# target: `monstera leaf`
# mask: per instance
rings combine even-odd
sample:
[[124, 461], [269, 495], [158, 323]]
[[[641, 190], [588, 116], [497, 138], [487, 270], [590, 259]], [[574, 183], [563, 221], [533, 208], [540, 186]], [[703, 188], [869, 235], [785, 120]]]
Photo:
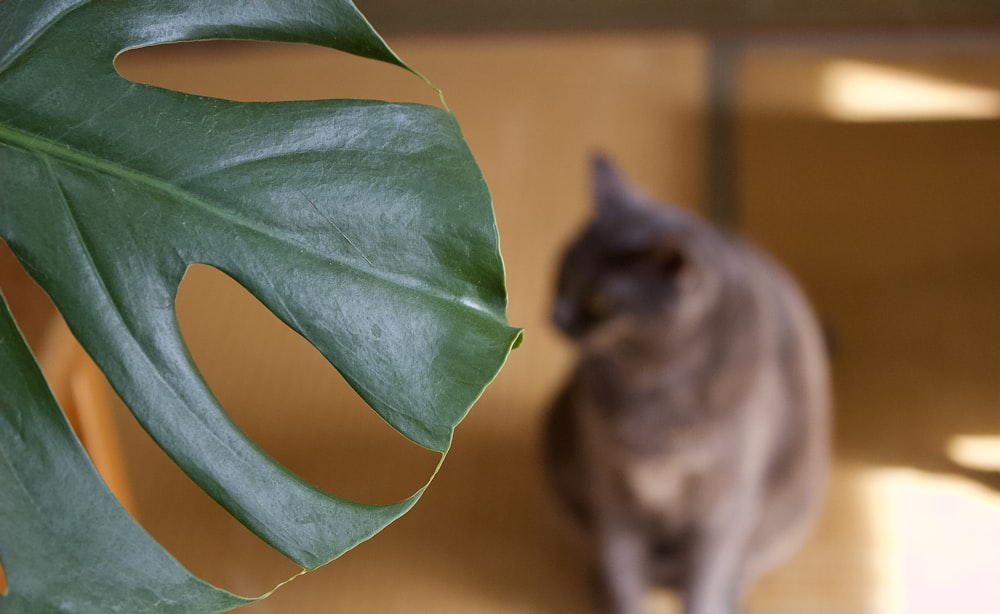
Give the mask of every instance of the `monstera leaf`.
[[[181, 338], [174, 310], [175, 293], [189, 264], [203, 262], [229, 274], [320, 350], [374, 410], [409, 440], [445, 454], [454, 428], [498, 371], [520, 333], [506, 324], [504, 276], [489, 193], [451, 113], [428, 106], [349, 100], [243, 103], [187, 95], [126, 81], [113, 69], [114, 56], [129, 48], [195, 39], [247, 39], [312, 43], [406, 67], [348, 0], [103, 0], [1, 0], [0, 5], [0, 233], [25, 268], [51, 296], [71, 328], [148, 433], [195, 482], [242, 523], [305, 570], [321, 566], [374, 534], [413, 505], [423, 490], [393, 505], [366, 505], [345, 500], [306, 484], [261, 451], [230, 421], [197, 370]], [[107, 491], [60, 412], [4, 303], [0, 301], [0, 554], [10, 588], [0, 599], [1, 612], [209, 612], [233, 608], [247, 601], [195, 579], [134, 523]]]

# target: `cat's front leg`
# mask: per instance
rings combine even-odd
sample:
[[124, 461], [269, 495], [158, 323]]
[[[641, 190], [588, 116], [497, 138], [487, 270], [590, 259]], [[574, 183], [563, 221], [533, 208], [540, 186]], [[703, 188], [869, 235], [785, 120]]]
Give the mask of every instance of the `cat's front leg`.
[[598, 560], [599, 577], [601, 582], [599, 594], [603, 601], [600, 611], [612, 614], [641, 614], [643, 602], [648, 583], [648, 549], [642, 525], [629, 505], [627, 497], [621, 491], [622, 478], [616, 465], [607, 458], [613, 455], [595, 434], [592, 421], [585, 421], [584, 433], [592, 437], [584, 448], [589, 452], [585, 455], [590, 480], [589, 503], [592, 511], [594, 538]]
[[601, 607], [614, 614], [641, 614], [642, 606], [648, 583], [648, 569], [647, 549], [644, 537], [637, 528], [617, 519], [604, 517], [599, 523], [598, 531], [601, 579], [603, 583], [601, 594], [606, 601]]
[[740, 610], [740, 601], [743, 593], [749, 543], [759, 510], [758, 497], [752, 496], [747, 489], [742, 489], [741, 496], [732, 496], [723, 509], [728, 513], [714, 514], [709, 524], [700, 531], [693, 552], [690, 570], [685, 589], [684, 614], [737, 614]]

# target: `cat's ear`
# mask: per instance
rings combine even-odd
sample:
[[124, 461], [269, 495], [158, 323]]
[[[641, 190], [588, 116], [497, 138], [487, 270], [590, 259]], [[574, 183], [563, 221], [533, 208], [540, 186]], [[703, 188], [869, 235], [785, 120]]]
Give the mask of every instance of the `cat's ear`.
[[628, 207], [632, 197], [631, 190], [609, 159], [599, 152], [591, 157], [591, 176], [594, 205], [599, 216], [613, 215], [624, 207]]

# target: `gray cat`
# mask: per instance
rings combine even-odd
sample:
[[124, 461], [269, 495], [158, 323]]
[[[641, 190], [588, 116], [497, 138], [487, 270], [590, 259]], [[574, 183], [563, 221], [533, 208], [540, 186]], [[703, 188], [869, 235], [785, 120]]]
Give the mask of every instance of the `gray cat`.
[[682, 210], [653, 202], [625, 184], [606, 159], [597, 157], [592, 168], [597, 213], [566, 251], [560, 271], [553, 320], [578, 347], [579, 361], [548, 414], [544, 434], [547, 471], [558, 496], [585, 529], [596, 556], [605, 610], [619, 614], [638, 614], [648, 587], [672, 588], [683, 600], [685, 614], [721, 614], [737, 611], [744, 594], [759, 575], [788, 555], [810, 528], [823, 496], [829, 459], [828, 378], [825, 349], [816, 321], [793, 281], [778, 266], [746, 241], [730, 236]]

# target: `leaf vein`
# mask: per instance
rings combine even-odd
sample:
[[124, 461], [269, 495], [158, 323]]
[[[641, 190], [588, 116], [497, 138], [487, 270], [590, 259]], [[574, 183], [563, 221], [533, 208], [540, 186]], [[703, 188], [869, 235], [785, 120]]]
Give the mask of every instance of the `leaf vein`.
[[4, 56], [0, 56], [0, 74], [4, 73], [20, 56], [23, 50], [29, 46], [69, 14], [89, 4], [93, 0], [83, 0], [69, 6], [62, 7], [51, 16], [44, 19], [45, 27], [35, 29], [30, 32], [12, 45], [10, 49]]
[[[441, 292], [428, 285], [419, 283], [408, 283], [409, 278], [384, 273], [376, 267], [361, 267], [353, 260], [318, 251], [310, 244], [297, 241], [278, 232], [273, 228], [212, 204], [194, 193], [180, 188], [157, 177], [145, 174], [112, 161], [60, 145], [46, 138], [8, 126], [0, 125], [0, 140], [34, 153], [49, 163], [51, 157], [69, 165], [144, 185], [153, 191], [202, 210], [217, 218], [308, 254], [316, 258], [351, 270], [361, 276], [398, 288], [455, 305], [460, 305], [486, 319], [496, 322], [502, 322], [502, 318], [491, 312], [486, 306]], [[365, 261], [371, 266], [371, 261], [365, 256]]]

